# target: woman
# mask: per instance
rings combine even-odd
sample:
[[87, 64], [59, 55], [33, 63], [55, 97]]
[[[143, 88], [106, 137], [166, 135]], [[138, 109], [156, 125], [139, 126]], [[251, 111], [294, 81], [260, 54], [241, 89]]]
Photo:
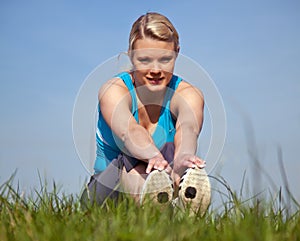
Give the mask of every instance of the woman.
[[99, 117], [96, 137], [97, 143], [97, 157], [95, 163], [95, 174], [92, 178], [82, 199], [88, 198], [100, 204], [108, 197], [115, 198], [120, 191], [128, 193], [139, 203], [143, 203], [147, 199], [157, 203], [170, 203], [174, 197], [179, 196], [177, 203], [184, 207], [188, 203], [196, 212], [202, 204], [201, 211], [206, 210], [210, 200], [210, 185], [204, 169], [206, 163], [196, 155], [197, 141], [202, 126], [204, 101], [202, 93], [196, 88], [173, 74], [176, 59], [179, 52], [179, 36], [171, 22], [163, 15], [156, 13], [147, 13], [136, 20], [130, 32], [128, 53], [132, 64], [131, 71], [122, 73], [107, 82], [99, 91]]

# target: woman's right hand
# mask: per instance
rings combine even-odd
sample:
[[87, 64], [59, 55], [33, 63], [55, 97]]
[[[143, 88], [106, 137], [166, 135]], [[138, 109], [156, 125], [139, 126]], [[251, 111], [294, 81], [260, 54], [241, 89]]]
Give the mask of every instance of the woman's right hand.
[[159, 155], [155, 156], [156, 157], [151, 158], [148, 160], [148, 164], [146, 169], [146, 173], [149, 174], [152, 170], [153, 169], [160, 170], [160, 171], [164, 170], [168, 173], [170, 174], [172, 170], [169, 164], [163, 157], [160, 153]]

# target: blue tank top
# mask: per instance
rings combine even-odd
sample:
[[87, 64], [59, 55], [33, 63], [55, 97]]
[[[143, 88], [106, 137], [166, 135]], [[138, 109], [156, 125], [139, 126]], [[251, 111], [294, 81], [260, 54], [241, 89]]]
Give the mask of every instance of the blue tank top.
[[[96, 136], [96, 141], [97, 147], [96, 158], [94, 167], [95, 173], [98, 173], [104, 171], [109, 163], [119, 155], [125, 149], [123, 144], [121, 140], [115, 135], [107, 124], [102, 115], [99, 107], [98, 109], [99, 113], [98, 120]], [[174, 74], [168, 86], [168, 87], [161, 110], [157, 125], [155, 130], [152, 135], [153, 140], [157, 148], [160, 149], [168, 142], [174, 142], [175, 131], [175, 122], [170, 111], [170, 102], [174, 92], [177, 88], [179, 84], [182, 79]], [[132, 101], [132, 107], [131, 111], [136, 121], [139, 123], [138, 112], [138, 106], [136, 94], [135, 90], [130, 74], [126, 72], [122, 72], [115, 77], [121, 78], [124, 82], [130, 93]]]

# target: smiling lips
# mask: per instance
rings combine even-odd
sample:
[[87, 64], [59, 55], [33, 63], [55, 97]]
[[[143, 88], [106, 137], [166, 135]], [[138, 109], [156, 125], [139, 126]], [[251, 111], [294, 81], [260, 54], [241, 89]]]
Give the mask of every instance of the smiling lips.
[[161, 83], [164, 78], [163, 77], [159, 78], [151, 78], [147, 77], [147, 81], [148, 80], [150, 84], [157, 85]]

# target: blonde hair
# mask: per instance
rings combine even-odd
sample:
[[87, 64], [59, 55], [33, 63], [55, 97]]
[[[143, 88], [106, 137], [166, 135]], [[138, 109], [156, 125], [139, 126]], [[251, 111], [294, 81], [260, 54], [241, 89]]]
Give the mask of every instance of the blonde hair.
[[146, 14], [139, 17], [134, 23], [131, 30], [129, 38], [129, 52], [134, 49], [134, 45], [137, 39], [143, 39], [147, 37], [158, 40], [169, 42], [174, 42], [174, 51], [178, 52], [179, 48], [179, 37], [178, 33], [173, 25], [168, 18], [158, 13], [150, 12]]

